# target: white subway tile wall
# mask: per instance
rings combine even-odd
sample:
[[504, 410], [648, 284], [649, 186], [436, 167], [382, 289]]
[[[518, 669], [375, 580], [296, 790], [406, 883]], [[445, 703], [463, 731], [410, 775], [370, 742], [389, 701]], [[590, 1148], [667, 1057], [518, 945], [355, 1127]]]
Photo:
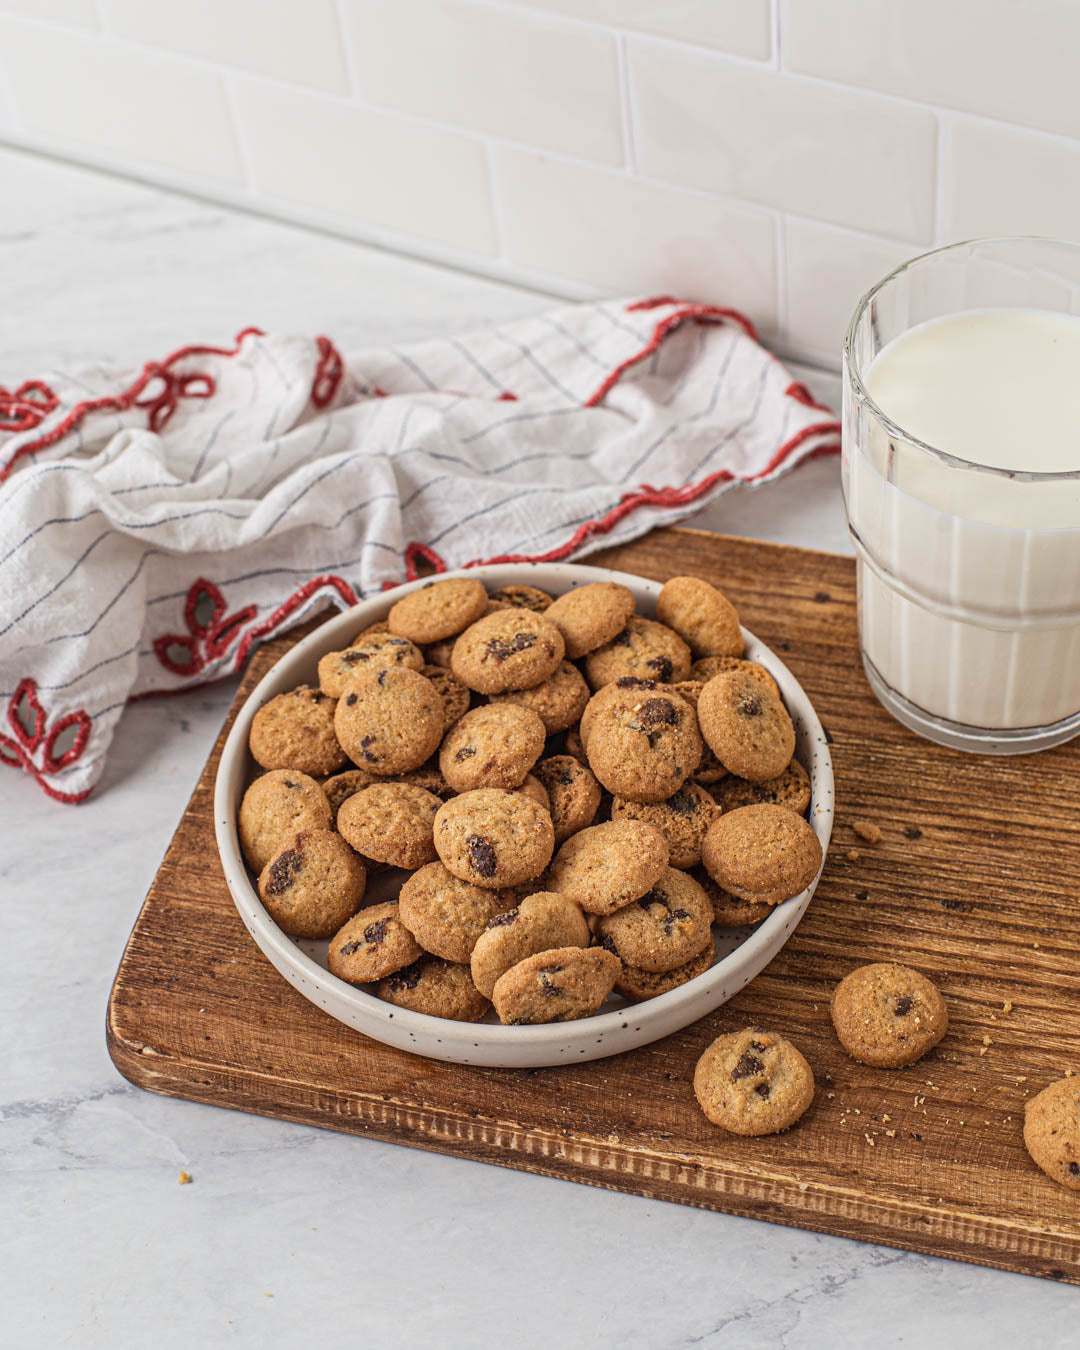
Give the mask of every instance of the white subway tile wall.
[[184, 0], [0, 0], [0, 141], [63, 155], [571, 296], [616, 292], [676, 293], [742, 308], [782, 351], [836, 365], [847, 320], [861, 290], [907, 255], [966, 236], [996, 233], [1051, 233], [1080, 240], [1080, 105], [1073, 75], [1080, 53], [1079, 0], [632, 0]]

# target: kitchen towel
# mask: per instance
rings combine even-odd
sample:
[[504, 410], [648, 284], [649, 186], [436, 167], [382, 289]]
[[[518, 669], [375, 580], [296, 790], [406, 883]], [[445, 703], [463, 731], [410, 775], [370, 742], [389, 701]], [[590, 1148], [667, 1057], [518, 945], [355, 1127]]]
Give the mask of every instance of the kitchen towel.
[[342, 355], [328, 338], [271, 336], [245, 329], [231, 347], [187, 346], [137, 371], [95, 368], [49, 374], [0, 393], [0, 742], [0, 760], [29, 774], [50, 796], [69, 803], [85, 799], [100, 775], [113, 732], [127, 700], [178, 691], [240, 669], [256, 644], [327, 605], [344, 606], [416, 575], [417, 564], [442, 570], [495, 561], [570, 559], [683, 517], [737, 482], [763, 482], [812, 455], [838, 450], [839, 424], [758, 342], [751, 324], [732, 310], [662, 298], [575, 305], [451, 337]]

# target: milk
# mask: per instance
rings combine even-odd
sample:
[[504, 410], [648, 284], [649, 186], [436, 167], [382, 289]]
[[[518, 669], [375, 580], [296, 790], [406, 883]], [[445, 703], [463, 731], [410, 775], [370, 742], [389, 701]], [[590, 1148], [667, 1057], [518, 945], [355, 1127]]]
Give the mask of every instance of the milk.
[[930, 320], [907, 330], [879, 351], [862, 378], [867, 392], [889, 422], [953, 460], [908, 445], [845, 392], [844, 492], [857, 552], [861, 641], [870, 676], [913, 706], [916, 725], [919, 713], [1023, 740], [1021, 728], [1044, 728], [1080, 713], [1080, 479], [1031, 479], [1024, 475], [1080, 473], [1080, 318], [1047, 309], [975, 309]]

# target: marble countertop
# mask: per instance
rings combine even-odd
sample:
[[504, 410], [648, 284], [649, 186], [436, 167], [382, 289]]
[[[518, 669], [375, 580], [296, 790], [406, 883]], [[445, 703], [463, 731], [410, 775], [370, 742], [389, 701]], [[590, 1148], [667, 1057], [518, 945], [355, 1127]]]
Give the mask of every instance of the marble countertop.
[[[3, 1342], [14, 1347], [190, 1347], [383, 1344], [654, 1347], [1075, 1345], [1077, 1291], [1039, 1281], [609, 1192], [149, 1095], [127, 1084], [112, 1067], [103, 1041], [106, 996], [129, 929], [233, 695], [231, 680], [180, 699], [134, 705], [121, 722], [105, 778], [91, 801], [77, 808], [55, 805], [13, 772], [0, 772], [0, 893], [5, 901], [0, 1014], [7, 1032], [0, 1058], [0, 1212], [6, 1215]], [[103, 359], [135, 364], [189, 340], [221, 340], [247, 324], [297, 332], [326, 331], [342, 346], [405, 339], [529, 312], [550, 303], [547, 298], [14, 152], [0, 151], [1, 386], [53, 365]], [[732, 492], [691, 522], [708, 528], [830, 549], [846, 549], [835, 460], [813, 462], [772, 487]], [[818, 394], [836, 400], [836, 379], [812, 375]]]

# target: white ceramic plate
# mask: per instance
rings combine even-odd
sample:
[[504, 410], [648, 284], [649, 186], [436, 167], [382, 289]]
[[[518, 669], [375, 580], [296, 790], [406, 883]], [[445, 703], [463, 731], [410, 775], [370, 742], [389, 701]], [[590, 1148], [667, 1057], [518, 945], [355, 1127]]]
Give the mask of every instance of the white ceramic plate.
[[[331, 620], [298, 644], [265, 675], [240, 710], [224, 748], [216, 780], [214, 809], [217, 841], [227, 883], [239, 913], [251, 936], [276, 969], [303, 995], [339, 1021], [389, 1045], [438, 1059], [496, 1067], [535, 1067], [586, 1061], [622, 1052], [673, 1033], [724, 1003], [761, 971], [784, 945], [807, 907], [818, 881], [774, 910], [756, 930], [716, 930], [717, 961], [707, 972], [670, 992], [636, 1005], [614, 995], [597, 1015], [576, 1021], [530, 1026], [501, 1026], [498, 1022], [458, 1023], [398, 1008], [332, 976], [326, 968], [326, 944], [294, 940], [280, 930], [262, 906], [238, 845], [236, 814], [245, 787], [258, 770], [247, 749], [251, 721], [258, 708], [270, 698], [303, 683], [317, 684], [316, 664], [324, 652], [341, 649], [359, 629], [384, 617], [391, 604], [424, 580], [366, 601]], [[792, 717], [797, 735], [796, 755], [809, 771], [812, 793], [810, 821], [825, 854], [830, 839], [834, 807], [833, 771], [825, 734], [802, 687], [774, 653], [744, 630], [747, 657], [765, 666], [776, 679]], [[634, 591], [639, 612], [654, 616], [659, 584], [632, 575], [580, 565], [514, 564], [473, 569], [467, 573], [493, 588], [524, 582], [555, 594], [598, 580], [619, 581]], [[380, 878], [375, 877], [371, 892], [376, 899]]]

